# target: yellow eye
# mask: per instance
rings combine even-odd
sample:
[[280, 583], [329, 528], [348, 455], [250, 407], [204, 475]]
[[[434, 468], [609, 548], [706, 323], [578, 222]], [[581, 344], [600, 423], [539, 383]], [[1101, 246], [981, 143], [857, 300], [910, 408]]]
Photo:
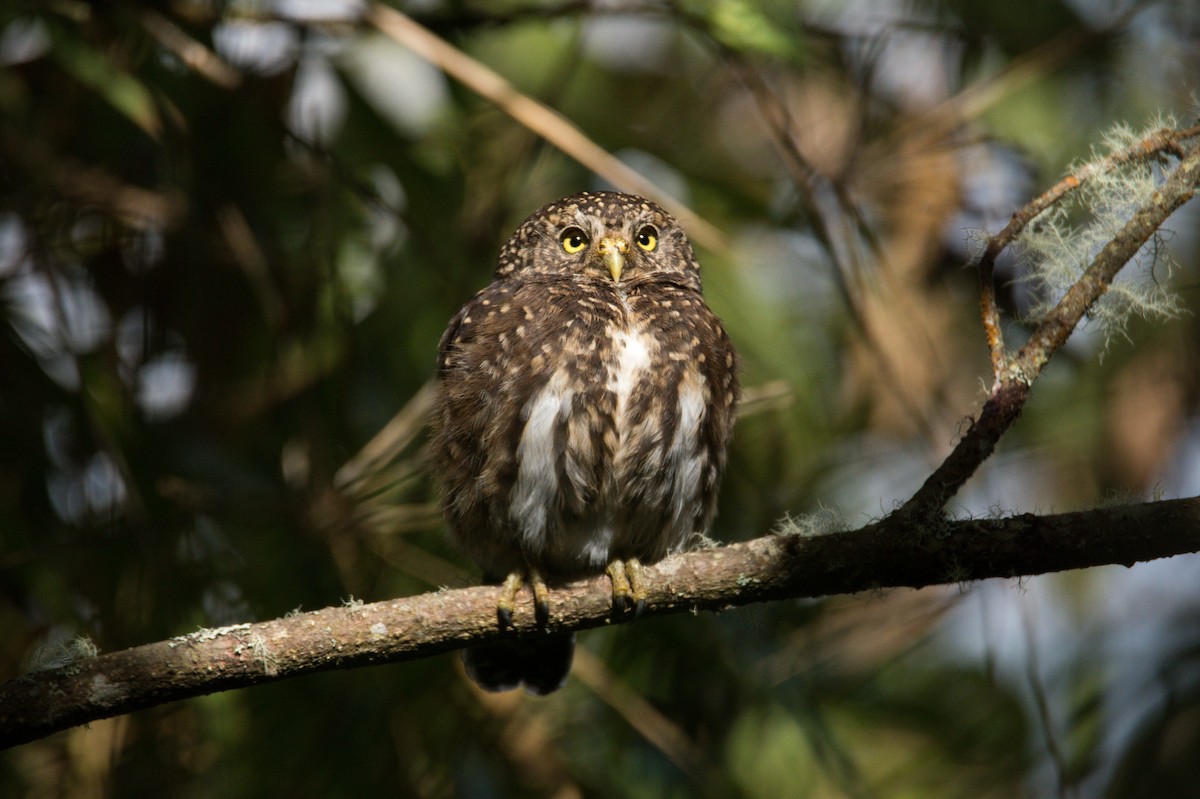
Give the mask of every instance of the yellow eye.
[[655, 227], [648, 225], [640, 230], [636, 237], [636, 242], [640, 248], [648, 252], [655, 250], [657, 245], [658, 233]]
[[580, 229], [576, 227], [572, 227], [565, 230], [560, 239], [561, 245], [565, 252], [572, 254], [580, 253], [587, 245], [589, 240], [584, 232]]

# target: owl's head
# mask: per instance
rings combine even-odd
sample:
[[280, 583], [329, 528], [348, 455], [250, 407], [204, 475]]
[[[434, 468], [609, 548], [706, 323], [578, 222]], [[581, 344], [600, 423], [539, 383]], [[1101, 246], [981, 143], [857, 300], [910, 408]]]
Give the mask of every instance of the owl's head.
[[629, 284], [641, 279], [664, 276], [699, 289], [699, 268], [689, 241], [678, 223], [658, 205], [638, 196], [611, 192], [582, 192], [548, 204], [524, 221], [501, 250], [496, 277], [538, 274], [569, 275], [611, 280], [618, 284]]

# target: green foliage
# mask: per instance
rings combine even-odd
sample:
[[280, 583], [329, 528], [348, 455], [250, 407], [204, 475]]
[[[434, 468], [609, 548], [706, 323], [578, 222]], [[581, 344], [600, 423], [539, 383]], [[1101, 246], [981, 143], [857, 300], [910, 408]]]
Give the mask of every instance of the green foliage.
[[[747, 54], [764, 54], [782, 58], [793, 57], [800, 53], [803, 40], [798, 30], [788, 31], [773, 18], [787, 7], [780, 4], [758, 4], [743, 0], [696, 0], [680, 4], [683, 8], [702, 19], [713, 39], [735, 52]], [[773, 5], [777, 8], [763, 8]]]

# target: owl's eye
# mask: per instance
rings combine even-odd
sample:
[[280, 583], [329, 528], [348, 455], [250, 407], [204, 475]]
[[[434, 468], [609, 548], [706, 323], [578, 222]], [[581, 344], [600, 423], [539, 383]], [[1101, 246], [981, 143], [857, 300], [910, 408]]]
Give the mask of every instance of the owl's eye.
[[645, 251], [650, 252], [656, 249], [658, 240], [658, 230], [653, 226], [647, 225], [638, 232], [635, 240], [639, 247]]
[[570, 227], [565, 230], [559, 240], [564, 251], [570, 254], [575, 254], [581, 252], [587, 245], [589, 241], [587, 236], [580, 228], [574, 227]]

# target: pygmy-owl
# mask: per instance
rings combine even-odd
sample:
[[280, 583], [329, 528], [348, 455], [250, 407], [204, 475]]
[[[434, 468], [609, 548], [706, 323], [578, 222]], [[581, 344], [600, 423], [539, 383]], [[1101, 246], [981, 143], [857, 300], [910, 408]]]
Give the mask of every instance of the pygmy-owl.
[[[430, 450], [432, 464], [443, 489], [443, 507], [449, 538], [482, 568], [486, 582], [505, 582], [497, 607], [502, 628], [510, 620], [515, 595], [524, 581], [531, 584], [540, 619], [546, 617], [546, 583], [607, 571], [612, 578], [615, 607], [641, 609], [645, 599], [641, 566], [682, 548], [712, 522], [739, 392], [737, 354], [722, 325], [702, 299], [699, 265], [681, 226], [658, 205], [633, 195], [585, 191], [547, 205], [525, 220], [502, 248], [493, 281], [456, 313], [441, 339], [438, 364], [439, 386]], [[523, 686], [532, 694], [547, 694], [565, 683], [574, 650], [574, 634], [541, 632], [468, 648], [463, 654], [467, 672], [483, 689], [497, 691]]]

